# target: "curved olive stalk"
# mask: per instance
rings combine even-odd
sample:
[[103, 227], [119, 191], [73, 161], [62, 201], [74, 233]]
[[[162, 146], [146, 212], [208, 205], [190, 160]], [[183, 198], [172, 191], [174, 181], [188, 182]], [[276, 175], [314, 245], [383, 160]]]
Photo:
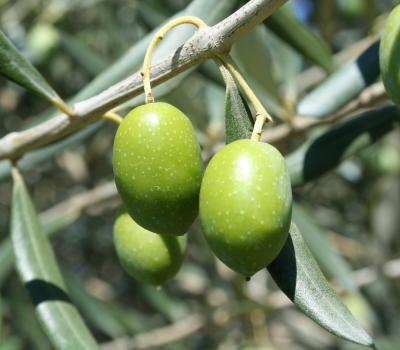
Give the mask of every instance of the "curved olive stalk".
[[[141, 74], [142, 73], [145, 96], [145, 103], [154, 103], [154, 97], [152, 93], [150, 81], [150, 75], [151, 61], [154, 50], [157, 45], [164, 37], [168, 31], [179, 25], [188, 23], [195, 25], [198, 29], [207, 27], [206, 23], [197, 17], [191, 16], [186, 16], [177, 18], [165, 24], [154, 36], [147, 49], [144, 60]], [[254, 108], [256, 115], [255, 123], [252, 134], [251, 139], [259, 141], [261, 136], [263, 126], [266, 121], [269, 122], [273, 120], [244, 78], [236, 64], [228, 54], [221, 54], [216, 56], [230, 72], [239, 84]]]
[[192, 16], [184, 16], [174, 19], [167, 23], [157, 31], [149, 45], [146, 52], [141, 73], [143, 78], [144, 89], [145, 95], [145, 102], [150, 103], [154, 102], [154, 98], [152, 92], [150, 82], [150, 75], [151, 61], [154, 49], [157, 45], [164, 37], [166, 33], [175, 27], [182, 24], [191, 24], [195, 25], [198, 29], [202, 28], [207, 27], [207, 24], [199, 18]]
[[264, 123], [273, 121], [271, 117], [253, 91], [250, 87], [237, 66], [230, 55], [226, 54], [222, 55], [218, 55], [218, 57], [222, 62], [222, 63], [230, 72], [239, 84], [248, 99], [253, 106], [256, 114], [256, 119], [251, 138], [253, 140], [259, 141], [260, 139]]
[[116, 124], [119, 125], [123, 120], [123, 118], [116, 113], [112, 111], [107, 111], [102, 117], [102, 119], [111, 121]]

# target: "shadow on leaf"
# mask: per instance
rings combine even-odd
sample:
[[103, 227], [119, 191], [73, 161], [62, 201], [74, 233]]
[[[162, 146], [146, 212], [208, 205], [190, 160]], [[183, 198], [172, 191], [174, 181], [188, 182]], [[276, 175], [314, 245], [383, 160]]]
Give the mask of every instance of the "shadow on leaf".
[[290, 300], [294, 301], [296, 286], [297, 275], [296, 258], [295, 252], [292, 239], [290, 234], [285, 244], [277, 258], [267, 267], [272, 276], [285, 276], [285, 278], [279, 279], [275, 279], [275, 281], [281, 290], [288, 296]]
[[313, 141], [306, 151], [304, 158], [303, 171], [303, 176], [304, 182], [309, 181], [336, 167], [344, 158], [353, 154], [357, 151], [373, 143], [392, 129], [396, 120], [398, 123], [400, 114], [399, 109], [395, 106], [390, 104], [364, 113], [345, 123], [339, 125], [323, 134]]
[[67, 293], [62, 289], [58, 286], [50, 282], [45, 281], [40, 279], [35, 279], [25, 283], [25, 287], [30, 295], [32, 300], [35, 307], [39, 305], [40, 303], [50, 301], [62, 301], [66, 302], [71, 303], [71, 301]]

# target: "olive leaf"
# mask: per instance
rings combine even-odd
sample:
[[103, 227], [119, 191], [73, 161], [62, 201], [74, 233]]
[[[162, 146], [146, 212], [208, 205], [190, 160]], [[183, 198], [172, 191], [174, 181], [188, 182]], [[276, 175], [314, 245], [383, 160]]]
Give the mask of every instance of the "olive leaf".
[[13, 167], [13, 188], [11, 222], [11, 234], [16, 261], [16, 265], [21, 279], [30, 295], [43, 328], [55, 349], [98, 349], [97, 344], [86, 327], [77, 310], [71, 302], [66, 290], [57, 262], [50, 244], [40, 224], [33, 204], [22, 177], [17, 169]]
[[[33, 349], [47, 350], [51, 350], [52, 348], [48, 339], [42, 329], [38, 320], [35, 316], [34, 307], [31, 302], [20, 281], [16, 278], [10, 278], [4, 287], [9, 295], [14, 296], [8, 299], [8, 311], [11, 316], [12, 314], [13, 326], [19, 330], [20, 335], [24, 338], [24, 342], [29, 341]], [[5, 350], [9, 349], [4, 344], [3, 338], [2, 340], [0, 349]], [[22, 349], [22, 347], [16, 349]]]
[[220, 70], [226, 85], [225, 108], [225, 124], [226, 144], [230, 143], [236, 140], [250, 138], [251, 136], [253, 125], [252, 120], [249, 113], [249, 109], [245, 100], [241, 96], [234, 80], [234, 79], [228, 70], [222, 65], [220, 65]]
[[292, 186], [298, 186], [317, 178], [328, 171], [334, 169], [342, 160], [347, 158], [375, 142], [394, 128], [394, 126], [400, 122], [400, 109], [390, 103], [373, 110], [361, 113], [349, 120], [329, 130], [323, 129], [319, 130], [311, 139], [292, 153], [287, 156], [286, 159], [291, 178]]
[[293, 203], [293, 212], [292, 217], [302, 234], [305, 241], [313, 255], [323, 271], [327, 272], [331, 276], [344, 287], [349, 291], [355, 291], [357, 288], [352, 277], [352, 271], [351, 267], [343, 257], [335, 251], [322, 229], [304, 209], [299, 204]]
[[296, 225], [292, 221], [288, 239], [279, 255], [267, 268], [275, 281], [280, 288], [296, 306], [309, 317], [321, 326], [330, 332], [339, 337], [358, 344], [367, 346], [374, 347], [374, 343], [372, 339], [360, 325], [347, 308], [341, 301], [335, 292], [326, 280], [309, 250], [300, 233]]
[[283, 115], [284, 105], [282, 95], [277, 87], [279, 83], [276, 72], [277, 68], [276, 62], [273, 58], [273, 52], [274, 48], [270, 46], [271, 36], [263, 26], [257, 26], [238, 40], [232, 48], [230, 54], [238, 66], [241, 67], [242, 73], [260, 100], [268, 109], [274, 115]]
[[58, 95], [51, 87], [44, 78], [29, 61], [27, 61], [0, 29], [0, 74], [31, 91], [44, 98], [59, 108], [64, 110], [65, 104]]
[[376, 41], [367, 48], [359, 57], [343, 66], [317, 87], [303, 98], [299, 103], [297, 107], [297, 113], [303, 116], [317, 118], [322, 118], [329, 115], [337, 110], [359, 94], [368, 86], [372, 84], [378, 77], [380, 73], [379, 62], [379, 48], [380, 42]]
[[332, 72], [335, 66], [333, 57], [327, 45], [318, 37], [312, 32], [291, 13], [289, 8], [285, 5], [276, 11], [264, 22], [268, 29], [301, 54], [303, 55], [311, 61], [320, 66], [329, 72]]

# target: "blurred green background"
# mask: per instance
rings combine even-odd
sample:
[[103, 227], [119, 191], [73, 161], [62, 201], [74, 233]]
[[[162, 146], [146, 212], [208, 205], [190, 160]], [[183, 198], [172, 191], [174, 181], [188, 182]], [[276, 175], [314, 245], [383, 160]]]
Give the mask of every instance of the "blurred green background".
[[[111, 150], [116, 126], [102, 122], [82, 136], [22, 160], [25, 178], [47, 229], [53, 233], [52, 243], [74, 302], [96, 338], [107, 349], [244, 349], [249, 350], [296, 349], [362, 349], [329, 334], [300, 313], [277, 288], [264, 269], [247, 282], [215, 259], [206, 245], [196, 221], [189, 233], [189, 252], [180, 274], [161, 288], [148, 287], [137, 283], [121, 270], [112, 245], [112, 226], [120, 201], [107, 183], [112, 180]], [[400, 349], [400, 214], [400, 141], [398, 125], [382, 131], [377, 142], [352, 154], [327, 172], [296, 184], [294, 220], [308, 234], [305, 238], [323, 271], [341, 294], [342, 299], [366, 329], [375, 335], [380, 350]], [[139, 69], [144, 53], [143, 37], [167, 18], [188, 7], [211, 25], [226, 17], [241, 5], [240, 1], [203, 2], [182, 0], [118, 1], [85, 0], [81, 1], [0, 0], [0, 25], [5, 34], [37, 68], [63, 98], [81, 100], [97, 93]], [[290, 31], [286, 34], [278, 17], [257, 27], [233, 47], [233, 55], [257, 94], [276, 120], [273, 127], [296, 120], [299, 103], [324, 77], [350, 62], [378, 37], [388, 13], [399, 1], [381, 0], [340, 0], [312, 1], [290, 1], [280, 13], [294, 19], [298, 33], [306, 32], [314, 39], [295, 41]], [[8, 239], [11, 187], [7, 163], [0, 162], [0, 236], [1, 349], [50, 349], [50, 345], [35, 318], [34, 309], [12, 265], [13, 259]], [[174, 104], [188, 115], [196, 127], [206, 160], [224, 143], [224, 119], [225, 87], [213, 62], [208, 62], [156, 88], [156, 97]], [[50, 115], [49, 103], [0, 77], [0, 136], [39, 122]], [[328, 125], [280, 139], [275, 144], [289, 158], [294, 152], [332, 127]], [[156, 60], [180, 45], [194, 30], [186, 26], [170, 33], [157, 51]], [[142, 96], [120, 107], [121, 115], [143, 100]], [[312, 109], [324, 110], [323, 100], [318, 98], [311, 101]], [[341, 139], [336, 139], [332, 146], [340, 148]], [[344, 88], [336, 81], [335, 93]], [[342, 107], [338, 102], [333, 108], [334, 113]], [[96, 188], [103, 200], [90, 191]], [[371, 106], [353, 111], [362, 113]], [[341, 125], [352, 118], [346, 115]], [[374, 107], [387, 101], [384, 97]], [[269, 128], [264, 135], [268, 142]]]

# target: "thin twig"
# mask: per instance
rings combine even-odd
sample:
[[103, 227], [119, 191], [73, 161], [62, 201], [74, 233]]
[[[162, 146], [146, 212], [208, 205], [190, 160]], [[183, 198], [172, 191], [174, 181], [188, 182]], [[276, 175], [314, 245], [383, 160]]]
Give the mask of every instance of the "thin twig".
[[325, 118], [311, 118], [296, 116], [291, 124], [281, 124], [275, 127], [271, 128], [262, 136], [262, 140], [271, 143], [277, 143], [291, 136], [298, 134], [306, 133], [314, 127], [333, 124], [345, 117], [361, 109], [372, 107], [386, 100], [387, 96], [382, 82], [378, 82], [366, 88], [358, 97], [351, 101], [335, 113]]
[[207, 322], [206, 318], [199, 314], [195, 314], [170, 325], [155, 329], [146, 333], [140, 334], [133, 337], [124, 337], [102, 344], [101, 349], [104, 350], [126, 350], [130, 349], [139, 350], [143, 350], [167, 344], [187, 337], [197, 332], [206, 326]]
[[119, 198], [114, 181], [111, 181], [106, 183], [99, 185], [93, 189], [78, 194], [48, 209], [40, 214], [40, 220], [43, 226], [47, 226], [57, 220], [57, 218], [68, 216], [69, 217], [79, 217], [83, 211], [89, 207], [105, 202], [109, 203], [113, 200]]
[[[152, 68], [152, 74], [151, 85], [155, 86], [177, 75], [183, 71], [209, 58], [228, 52], [233, 43], [250, 30], [269, 16], [287, 0], [251, 0], [234, 13], [214, 26], [200, 30], [170, 55]], [[51, 119], [29, 129], [23, 131], [11, 133], [0, 139], [0, 159], [17, 159], [27, 152], [50, 143], [83, 128], [99, 119], [102, 115], [116, 106], [143, 92], [143, 83], [140, 70], [128, 78], [112, 86], [100, 94], [81, 102], [77, 103], [72, 107], [76, 118], [70, 118], [64, 114], [58, 115]]]

